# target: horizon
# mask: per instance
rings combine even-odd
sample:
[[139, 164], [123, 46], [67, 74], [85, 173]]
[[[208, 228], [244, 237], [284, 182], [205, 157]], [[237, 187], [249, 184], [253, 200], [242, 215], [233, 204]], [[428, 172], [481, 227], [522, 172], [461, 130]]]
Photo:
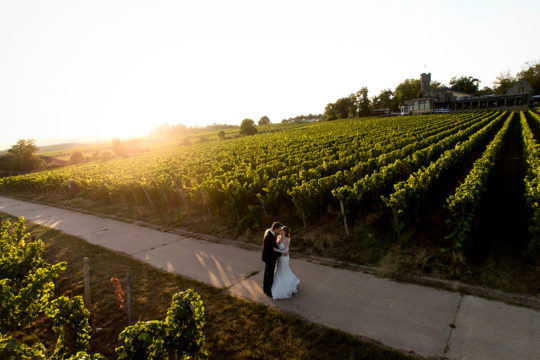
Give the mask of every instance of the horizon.
[[366, 86], [371, 99], [384, 89], [393, 89], [404, 79], [417, 79], [423, 71], [431, 73], [433, 80], [447, 85], [452, 76], [474, 76], [480, 80], [480, 87], [491, 86], [497, 75], [508, 70], [514, 75], [528, 62], [539, 58], [534, 37], [540, 30], [536, 17], [540, 14], [540, 3], [527, 0], [514, 1], [511, 5], [502, 1], [454, 2], [451, 6], [427, 1], [360, 3], [341, 0], [328, 5], [321, 1], [276, 2], [260, 6], [247, 1], [218, 2], [206, 1], [194, 5], [185, 2], [161, 1], [150, 4], [140, 1], [91, 2], [51, 1], [46, 3], [30, 0], [0, 4], [0, 45], [4, 52], [0, 60], [0, 96], [3, 100], [0, 115], [5, 130], [0, 135], [0, 149], [7, 149], [21, 138], [34, 138], [42, 147], [48, 138], [69, 141], [78, 138], [128, 138], [148, 135], [156, 125], [164, 123], [205, 126], [214, 123], [238, 125], [245, 118], [258, 119], [266, 114], [274, 123], [293, 116], [323, 113], [325, 106]]

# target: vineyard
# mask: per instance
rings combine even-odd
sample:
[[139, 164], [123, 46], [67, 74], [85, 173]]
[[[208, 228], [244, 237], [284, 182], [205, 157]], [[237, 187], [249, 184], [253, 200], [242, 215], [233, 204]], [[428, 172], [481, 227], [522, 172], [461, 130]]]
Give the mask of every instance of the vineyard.
[[496, 171], [508, 146], [513, 145], [522, 170], [507, 176], [516, 179], [512, 201], [520, 210], [525, 220], [518, 232], [523, 235], [519, 250], [530, 255], [540, 246], [540, 187], [539, 144], [540, 115], [533, 110], [525, 112], [501, 111], [414, 116], [395, 118], [348, 119], [317, 123], [295, 128], [273, 127], [273, 132], [240, 138], [182, 146], [170, 146], [132, 157], [85, 163], [54, 170], [0, 179], [0, 194], [34, 196], [43, 200], [64, 200], [72, 206], [85, 208], [85, 201], [120, 210], [138, 208], [137, 218], [144, 219], [151, 215], [172, 214], [179, 221], [200, 217], [234, 225], [239, 230], [260, 229], [273, 219], [281, 219], [305, 228], [321, 222], [333, 222], [341, 228], [340, 238], [354, 238], [363, 224], [374, 219], [386, 219], [387, 229], [396, 242], [409, 240], [424, 227], [438, 228], [438, 234], [433, 239], [435, 245], [449, 252], [471, 251], [484, 243], [479, 225], [486, 216], [486, 204], [496, 197], [490, 189], [500, 178]]

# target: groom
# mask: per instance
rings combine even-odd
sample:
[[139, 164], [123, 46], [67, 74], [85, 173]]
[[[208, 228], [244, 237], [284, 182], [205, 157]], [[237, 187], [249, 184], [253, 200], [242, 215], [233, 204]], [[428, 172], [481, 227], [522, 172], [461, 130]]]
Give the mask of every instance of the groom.
[[263, 240], [262, 257], [262, 261], [265, 262], [265, 268], [263, 284], [263, 290], [265, 294], [271, 297], [271, 290], [273, 282], [275, 268], [277, 259], [282, 255], [272, 249], [277, 248], [277, 242], [276, 244], [277, 236], [281, 230], [282, 225], [278, 222], [273, 222], [271, 229], [266, 230]]

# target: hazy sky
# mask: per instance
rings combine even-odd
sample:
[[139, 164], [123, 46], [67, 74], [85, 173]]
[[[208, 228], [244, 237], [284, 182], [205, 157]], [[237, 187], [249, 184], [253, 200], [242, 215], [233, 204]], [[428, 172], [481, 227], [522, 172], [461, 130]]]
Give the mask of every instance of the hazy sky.
[[452, 76], [471, 75], [481, 79], [481, 86], [490, 86], [500, 72], [508, 70], [515, 74], [528, 61], [540, 59], [540, 0], [492, 1], [383, 1], [313, 1], [233, 1], [144, 1], [124, 0], [52, 1], [0, 0], [0, 149], [10, 147], [18, 138], [34, 138], [40, 141], [53, 138], [131, 136], [146, 134], [159, 123], [208, 124], [213, 122], [239, 124], [245, 117], [257, 120], [265, 114], [274, 122], [296, 115], [323, 112], [326, 104], [367, 86], [372, 97], [384, 88], [393, 88], [405, 78], [418, 78], [422, 71], [432, 72], [432, 79], [447, 83]]

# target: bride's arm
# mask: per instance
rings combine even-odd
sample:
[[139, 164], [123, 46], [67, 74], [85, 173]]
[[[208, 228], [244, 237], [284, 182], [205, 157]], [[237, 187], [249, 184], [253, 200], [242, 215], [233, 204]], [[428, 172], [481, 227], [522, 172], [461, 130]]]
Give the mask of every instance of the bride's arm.
[[276, 248], [274, 248], [274, 251], [279, 252], [285, 255], [288, 255], [289, 250], [289, 246], [290, 240], [289, 238], [285, 238], [285, 248], [283, 250]]
[[283, 254], [283, 255], [287, 256], [289, 251], [290, 239], [291, 238], [286, 238], [285, 241], [285, 249], [283, 249], [287, 252]]

